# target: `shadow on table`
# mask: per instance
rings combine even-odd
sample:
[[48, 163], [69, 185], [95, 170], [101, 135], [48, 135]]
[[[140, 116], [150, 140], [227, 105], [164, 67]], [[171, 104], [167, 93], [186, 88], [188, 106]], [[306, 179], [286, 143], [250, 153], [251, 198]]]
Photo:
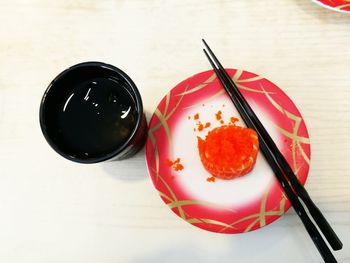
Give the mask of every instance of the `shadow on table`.
[[[242, 263], [259, 262], [263, 259], [269, 258], [271, 262], [299, 262], [304, 259], [308, 262], [318, 262], [320, 258], [314, 250], [312, 242], [309, 239], [306, 232], [300, 224], [297, 217], [292, 214], [295, 212], [290, 212], [282, 218], [270, 225], [262, 228], [258, 230], [242, 234], [237, 234], [231, 235], [212, 233], [197, 229], [183, 231], [181, 230], [176, 234], [171, 232], [167, 239], [162, 245], [162, 249], [159, 249], [147, 255], [144, 254], [131, 260], [130, 262], [160, 262], [164, 263], [193, 262], [238, 262]], [[282, 252], [288, 251], [290, 245], [292, 249], [290, 253], [297, 251], [298, 255], [288, 258], [283, 258]]]
[[143, 147], [136, 155], [130, 158], [124, 160], [118, 161], [114, 161], [103, 163], [101, 165], [104, 171], [108, 174], [114, 178], [118, 180], [129, 181], [135, 181], [144, 180], [148, 178], [148, 173], [147, 168], [145, 162], [145, 147]]
[[299, 8], [308, 15], [313, 17], [317, 19], [321, 22], [327, 24], [347, 24], [347, 26], [350, 22], [350, 14], [346, 13], [342, 13], [334, 11], [312, 2], [313, 1], [298, 0], [294, 0], [294, 1]]
[[192, 246], [191, 248], [191, 244], [185, 244], [188, 242], [184, 242], [184, 243], [180, 245], [176, 245], [171, 247], [170, 245], [162, 250], [159, 250], [153, 254], [146, 256], [141, 257], [143, 258], [134, 258], [136, 259], [129, 261], [132, 263], [136, 263], [140, 262], [147, 263], [177, 263], [194, 262], [192, 263], [199, 262], [203, 262], [202, 258], [198, 254]]
[[[307, 233], [301, 225], [297, 216], [295, 216], [294, 211], [289, 211], [274, 222], [254, 231], [237, 235], [237, 237], [232, 236], [231, 242], [233, 247], [235, 247], [235, 255], [244, 259], [242, 262], [260, 262], [262, 256], [266, 257], [266, 254], [272, 260], [269, 262], [300, 262], [305, 259], [310, 259], [305, 262], [318, 262], [319, 259], [317, 253], [315, 258], [312, 241], [309, 238]], [[290, 258], [283, 258], [282, 251], [289, 251], [296, 250], [298, 254]], [[248, 243], [250, 247], [246, 247]]]
[[[149, 178], [145, 158], [145, 145], [136, 155], [124, 160], [118, 161], [107, 162], [101, 164], [104, 170], [110, 175], [114, 178], [118, 180], [129, 181], [133, 181], [144, 180]], [[151, 113], [145, 110], [146, 119], [149, 120], [151, 115]]]

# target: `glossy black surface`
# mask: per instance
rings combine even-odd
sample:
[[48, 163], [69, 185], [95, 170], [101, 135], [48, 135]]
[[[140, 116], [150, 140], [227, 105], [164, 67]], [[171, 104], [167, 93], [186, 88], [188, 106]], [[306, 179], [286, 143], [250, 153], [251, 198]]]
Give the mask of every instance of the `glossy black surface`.
[[141, 99], [136, 87], [128, 76], [118, 69], [110, 65], [96, 62], [89, 62], [76, 65], [61, 73], [49, 86], [43, 98], [40, 110], [40, 121], [43, 132], [48, 142], [58, 153], [71, 160], [86, 163], [93, 163], [113, 158], [120, 159], [134, 153], [136, 148], [139, 149], [142, 143], [146, 128], [144, 124], [144, 118]]

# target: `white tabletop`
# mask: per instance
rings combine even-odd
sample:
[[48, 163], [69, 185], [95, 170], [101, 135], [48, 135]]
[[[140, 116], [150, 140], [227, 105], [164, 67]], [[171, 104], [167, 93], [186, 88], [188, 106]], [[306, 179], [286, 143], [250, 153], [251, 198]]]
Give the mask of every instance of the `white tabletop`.
[[177, 1], [165, 0], [118, 0], [4, 1], [0, 1], [0, 215], [0, 262], [7, 262], [216, 262], [308, 262], [322, 262], [321, 257], [292, 208], [279, 220], [257, 231], [236, 235], [214, 234], [194, 227], [180, 219], [163, 203], [154, 189], [146, 169], [144, 151], [126, 161], [92, 165], [81, 165], [63, 159], [48, 146], [39, 128], [38, 113], [41, 97], [49, 82], [66, 67], [84, 61], [101, 61], [112, 64], [122, 69], [135, 81], [141, 92], [148, 119], [163, 96], [177, 83], [198, 72], [209, 69], [209, 65], [202, 52], [201, 37], [206, 38], [225, 66], [249, 70], [266, 77], [282, 88], [294, 101], [303, 115], [310, 133], [312, 152], [311, 170], [306, 186], [313, 199], [321, 209], [344, 243], [344, 249], [334, 253], [339, 262], [350, 262], [350, 193], [349, 164], [350, 148], [350, 48], [350, 15], [333, 12], [306, 0], [234, 1], [206, 0]]

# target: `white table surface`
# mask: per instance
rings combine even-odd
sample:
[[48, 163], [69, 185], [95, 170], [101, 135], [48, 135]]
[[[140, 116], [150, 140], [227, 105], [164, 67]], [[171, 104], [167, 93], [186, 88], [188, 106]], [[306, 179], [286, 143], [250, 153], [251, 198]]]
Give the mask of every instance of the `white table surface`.
[[312, 149], [311, 171], [306, 185], [308, 190], [344, 243], [344, 249], [334, 253], [340, 262], [350, 262], [350, 173], [348, 168], [350, 152], [350, 15], [329, 11], [307, 0], [234, 1], [204, 0], [175, 1], [167, 0], [64, 0], [60, 1], [28, 0], [0, 0], [0, 262], [226, 262], [322, 262], [321, 257], [292, 208], [279, 220], [257, 231], [238, 235], [223, 235], [210, 233], [196, 228], [181, 220], [161, 201], [148, 176], [143, 150], [135, 157], [126, 161], [92, 165], [80, 165], [63, 159], [48, 146], [39, 128], [38, 111], [41, 97], [49, 82], [63, 69], [79, 62], [95, 60], [113, 64], [127, 72], [140, 88], [148, 118], [167, 91], [182, 80], [198, 72], [209, 69], [209, 65], [202, 52], [201, 38], [205, 37], [226, 66], [246, 69], [266, 77], [281, 87], [294, 101], [304, 116], [310, 134]]

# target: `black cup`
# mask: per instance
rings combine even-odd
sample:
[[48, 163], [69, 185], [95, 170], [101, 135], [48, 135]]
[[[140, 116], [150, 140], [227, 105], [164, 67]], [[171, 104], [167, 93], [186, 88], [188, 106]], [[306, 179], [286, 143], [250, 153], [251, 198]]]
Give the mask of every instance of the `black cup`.
[[140, 94], [134, 82], [122, 71], [114, 66], [99, 62], [85, 62], [71, 67], [63, 71], [51, 82], [43, 96], [40, 107], [40, 123], [43, 134], [50, 146], [58, 153], [69, 160], [81, 163], [95, 163], [110, 160], [121, 160], [132, 156], [140, 150], [144, 144], [147, 130], [147, 125]]

